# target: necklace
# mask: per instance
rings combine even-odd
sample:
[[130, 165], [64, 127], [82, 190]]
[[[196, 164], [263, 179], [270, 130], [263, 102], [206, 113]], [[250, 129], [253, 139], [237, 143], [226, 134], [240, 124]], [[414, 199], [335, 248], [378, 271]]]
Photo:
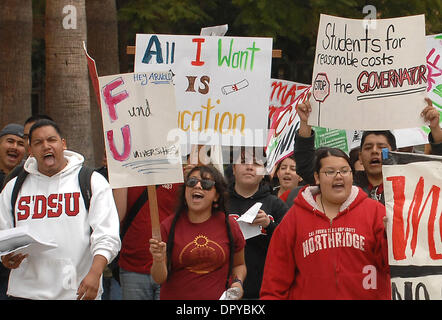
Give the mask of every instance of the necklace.
[[327, 216], [323, 203], [322, 198], [322, 193], [320, 196], [320, 201], [323, 211], [323, 213]]
[[[325, 210], [325, 208], [323, 204], [322, 197], [322, 193], [320, 196], [320, 201], [323, 212], [330, 220], [332, 220], [338, 215], [336, 215], [333, 217], [328, 216]], [[338, 213], [339, 215], [339, 212]]]

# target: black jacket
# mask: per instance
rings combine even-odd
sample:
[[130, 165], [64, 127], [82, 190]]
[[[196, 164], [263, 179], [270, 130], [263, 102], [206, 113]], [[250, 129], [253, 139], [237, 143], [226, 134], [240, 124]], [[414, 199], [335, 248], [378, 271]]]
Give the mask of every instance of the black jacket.
[[[299, 130], [297, 130], [295, 135], [294, 156], [295, 157], [297, 173], [301, 176], [306, 183], [313, 185], [315, 184], [314, 177], [314, 165], [315, 149], [314, 145], [315, 137], [315, 133], [313, 129], [311, 136], [306, 138], [299, 136]], [[369, 196], [371, 198], [379, 201], [383, 204], [385, 204], [384, 194], [383, 193], [376, 195], [376, 189], [370, 190], [369, 187], [369, 182], [366, 173], [363, 171], [358, 171], [353, 173], [353, 184], [362, 188]], [[432, 148], [432, 155], [442, 155], [442, 143], [434, 143], [434, 140], [430, 132], [428, 138]], [[288, 200], [294, 198], [296, 190], [292, 196], [289, 195]]]
[[257, 192], [249, 198], [245, 198], [238, 194], [234, 189], [234, 184], [231, 185], [229, 192], [229, 199], [227, 211], [230, 214], [240, 216], [244, 213], [257, 202], [262, 202], [261, 209], [273, 219], [267, 228], [264, 228], [262, 234], [246, 240], [245, 255], [245, 259], [247, 270], [247, 276], [244, 282], [244, 298], [249, 299], [258, 299], [260, 290], [267, 251], [271, 236], [276, 227], [279, 223], [286, 212], [288, 208], [284, 201], [271, 194], [271, 189], [269, 185], [262, 182]]

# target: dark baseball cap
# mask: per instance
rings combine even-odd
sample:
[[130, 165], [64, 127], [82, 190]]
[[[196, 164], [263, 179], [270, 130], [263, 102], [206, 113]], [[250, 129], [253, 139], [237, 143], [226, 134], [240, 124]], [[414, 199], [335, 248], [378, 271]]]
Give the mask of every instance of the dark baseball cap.
[[24, 129], [23, 125], [13, 123], [6, 125], [0, 132], [0, 137], [10, 134], [15, 135], [21, 138], [25, 137], [24, 136]]

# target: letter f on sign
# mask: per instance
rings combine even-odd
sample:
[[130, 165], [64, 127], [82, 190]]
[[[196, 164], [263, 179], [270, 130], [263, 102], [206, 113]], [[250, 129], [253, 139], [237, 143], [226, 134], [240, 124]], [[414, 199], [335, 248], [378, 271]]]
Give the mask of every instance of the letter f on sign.
[[[121, 77], [114, 80], [103, 87], [102, 91], [104, 98], [105, 104], [107, 107], [108, 112], [111, 122], [117, 120], [117, 116], [115, 106], [129, 96], [126, 90], [124, 90], [116, 95], [112, 95], [112, 91], [125, 83]], [[130, 133], [130, 129], [128, 125], [121, 128], [123, 138], [123, 146], [124, 144], [123, 152], [120, 154], [117, 150], [114, 139], [113, 130], [106, 131], [106, 136], [109, 146], [111, 152], [114, 159], [120, 161], [124, 161], [128, 159], [130, 153], [131, 145]]]
[[112, 95], [112, 91], [124, 83], [123, 79], [120, 77], [109, 83], [105, 86], [104, 86], [102, 90], [106, 106], [110, 117], [112, 122], [116, 120], [117, 118], [115, 106], [123, 100], [127, 98], [129, 96], [127, 92], [125, 90], [119, 93], [114, 96]]

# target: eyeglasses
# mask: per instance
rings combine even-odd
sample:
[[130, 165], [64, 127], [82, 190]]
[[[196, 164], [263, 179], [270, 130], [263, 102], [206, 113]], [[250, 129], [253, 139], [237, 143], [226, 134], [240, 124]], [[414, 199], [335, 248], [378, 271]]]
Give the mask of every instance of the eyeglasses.
[[215, 185], [215, 181], [207, 179], [199, 179], [194, 177], [190, 177], [186, 182], [185, 185], [188, 187], [194, 187], [196, 186], [199, 181], [203, 190], [210, 190]]
[[344, 167], [338, 170], [332, 169], [334, 168], [329, 168], [321, 172], [323, 173], [327, 176], [329, 177], [333, 177], [337, 176], [338, 173], [342, 175], [340, 176], [348, 176], [352, 171], [350, 167]]

